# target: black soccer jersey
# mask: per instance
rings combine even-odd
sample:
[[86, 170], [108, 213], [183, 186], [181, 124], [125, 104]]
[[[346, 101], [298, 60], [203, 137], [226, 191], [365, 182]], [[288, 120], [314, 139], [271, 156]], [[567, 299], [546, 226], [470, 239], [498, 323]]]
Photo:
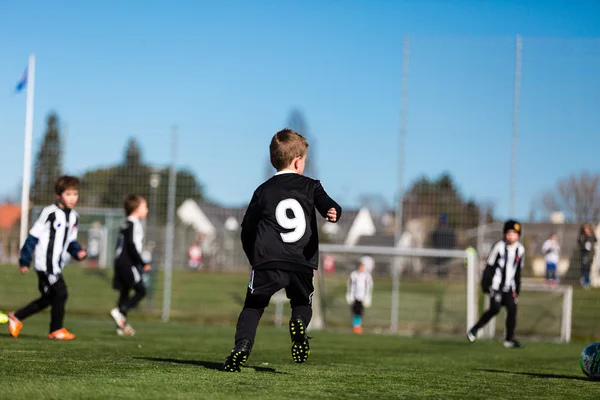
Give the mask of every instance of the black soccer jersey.
[[336, 208], [338, 221], [341, 216], [341, 207], [327, 195], [319, 181], [298, 174], [285, 171], [277, 174], [265, 182], [256, 189], [243, 219], [241, 237], [243, 248], [253, 269], [283, 269], [303, 271], [307, 268], [318, 269], [318, 229], [315, 209], [325, 218], [329, 209]]
[[143, 228], [141, 223], [137, 218], [129, 217], [127, 219], [121, 227], [116, 249], [115, 258], [115, 267], [126, 267], [128, 268], [132, 266], [141, 267], [145, 264], [142, 258], [143, 235]]

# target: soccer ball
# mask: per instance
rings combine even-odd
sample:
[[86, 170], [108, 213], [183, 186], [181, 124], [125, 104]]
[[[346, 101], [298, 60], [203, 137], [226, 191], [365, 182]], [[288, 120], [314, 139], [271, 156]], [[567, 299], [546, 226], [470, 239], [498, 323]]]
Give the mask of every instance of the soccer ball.
[[594, 380], [600, 380], [600, 342], [596, 342], [587, 346], [583, 351], [580, 358], [580, 365], [582, 370], [586, 376]]

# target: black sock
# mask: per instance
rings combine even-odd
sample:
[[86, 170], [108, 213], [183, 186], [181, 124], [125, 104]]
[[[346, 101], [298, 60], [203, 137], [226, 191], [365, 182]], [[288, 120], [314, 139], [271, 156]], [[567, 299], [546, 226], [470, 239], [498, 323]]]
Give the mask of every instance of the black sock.
[[242, 339], [249, 339], [253, 346], [255, 340], [256, 332], [260, 319], [264, 311], [264, 308], [244, 308], [240, 314], [238, 320], [236, 328], [235, 340], [235, 344], [239, 343]]
[[296, 306], [292, 307], [292, 311], [291, 318], [293, 320], [298, 317], [300, 317], [303, 321], [306, 327], [310, 324], [312, 317], [312, 307], [309, 305], [306, 305], [302, 306]]
[[132, 309], [136, 307], [139, 302], [146, 296], [146, 291], [144, 285], [140, 282], [134, 286], [135, 293], [133, 297], [125, 299], [122, 304], [119, 305], [119, 308], [122, 314], [126, 316], [127, 312]]

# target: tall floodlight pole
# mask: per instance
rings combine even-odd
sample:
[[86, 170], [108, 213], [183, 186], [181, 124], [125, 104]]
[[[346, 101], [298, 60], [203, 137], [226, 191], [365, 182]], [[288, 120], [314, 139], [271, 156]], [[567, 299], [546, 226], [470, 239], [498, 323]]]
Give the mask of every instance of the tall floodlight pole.
[[172, 281], [172, 277], [174, 246], [175, 203], [176, 185], [176, 156], [177, 134], [177, 128], [173, 126], [171, 141], [171, 162], [169, 174], [168, 191], [168, 201], [166, 234], [165, 243], [165, 261], [163, 295], [163, 301], [162, 320], [168, 323], [170, 316]]
[[[394, 246], [397, 246], [401, 238], [403, 227], [403, 203], [404, 195], [403, 184], [404, 166], [405, 144], [407, 129], [406, 121], [407, 109], [407, 91], [409, 70], [410, 50], [410, 39], [408, 35], [404, 36], [403, 53], [401, 87], [400, 130], [398, 156], [398, 193], [395, 224]], [[393, 262], [392, 279], [392, 297], [390, 327], [390, 331], [394, 332], [397, 331], [399, 308], [400, 258], [395, 257]]]

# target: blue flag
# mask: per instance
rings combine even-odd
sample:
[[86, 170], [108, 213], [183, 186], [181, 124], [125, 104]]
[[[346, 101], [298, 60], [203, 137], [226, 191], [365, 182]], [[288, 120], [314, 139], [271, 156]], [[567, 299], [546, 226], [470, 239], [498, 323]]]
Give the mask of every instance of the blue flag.
[[25, 71], [22, 76], [18, 83], [17, 82], [16, 91], [17, 93], [21, 91], [26, 87], [27, 81], [28, 72], [26, 67]]

